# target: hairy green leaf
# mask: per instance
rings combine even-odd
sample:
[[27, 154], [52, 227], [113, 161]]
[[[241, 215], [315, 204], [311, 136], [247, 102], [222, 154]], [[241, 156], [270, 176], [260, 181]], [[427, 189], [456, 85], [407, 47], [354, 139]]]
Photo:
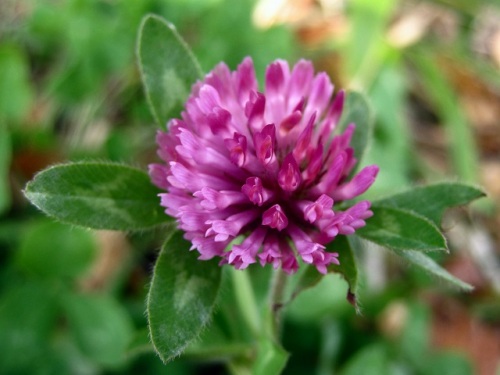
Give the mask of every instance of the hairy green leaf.
[[367, 221], [366, 226], [357, 230], [356, 234], [365, 239], [376, 243], [382, 246], [394, 249], [405, 250], [434, 251], [438, 250], [447, 251], [446, 240], [437, 227], [428, 219], [413, 212], [389, 207], [384, 207], [373, 204], [371, 209], [375, 215]]
[[426, 186], [418, 187], [392, 196], [384, 199], [373, 202], [374, 205], [397, 208], [415, 212], [431, 220], [435, 225], [440, 226], [443, 212], [448, 208], [463, 205], [486, 195], [479, 189], [469, 185], [459, 183], [445, 182]]
[[39, 173], [28, 183], [24, 192], [26, 196], [31, 202], [48, 215], [67, 223], [98, 229], [129, 230], [148, 228], [169, 220], [163, 211], [158, 196], [159, 190], [151, 184], [149, 177], [145, 172], [125, 165], [97, 162], [58, 164]]
[[202, 71], [191, 50], [178, 33], [173, 25], [160, 17], [153, 15], [148, 15], [143, 20], [139, 32], [137, 50], [138, 61], [147, 98], [152, 112], [155, 119], [160, 126], [164, 126], [171, 117], [178, 116], [192, 86], [196, 80], [202, 78]]
[[197, 259], [198, 253], [194, 251], [189, 251], [191, 244], [182, 238], [182, 233], [177, 231], [165, 242], [155, 266], [154, 273], [148, 297], [147, 307], [151, 339], [161, 359], [166, 362], [181, 354], [188, 344], [197, 337], [210, 320], [218, 292], [221, 280], [221, 268], [213, 261], [202, 261]]
[[452, 286], [466, 291], [470, 291], [474, 288], [471, 285], [460, 280], [455, 277], [439, 265], [432, 259], [425, 254], [417, 251], [407, 250], [396, 250], [392, 249], [395, 253], [413, 265], [418, 267], [426, 271], [430, 274]]

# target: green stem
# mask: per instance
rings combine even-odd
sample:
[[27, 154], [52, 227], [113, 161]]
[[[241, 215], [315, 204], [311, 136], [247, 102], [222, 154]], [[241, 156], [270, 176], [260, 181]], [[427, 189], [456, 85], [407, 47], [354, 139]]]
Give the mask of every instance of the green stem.
[[234, 291], [239, 311], [246, 324], [255, 338], [260, 337], [260, 328], [261, 324], [258, 310], [251, 282], [247, 270], [237, 270], [231, 267], [230, 270], [234, 287]]
[[234, 362], [229, 362], [227, 366], [229, 371], [232, 375], [253, 375], [252, 371], [248, 366], [247, 364], [243, 364]]
[[288, 358], [288, 354], [281, 346], [279, 342], [280, 314], [284, 296], [286, 277], [282, 270], [275, 271], [270, 286], [268, 303], [260, 316], [258, 309], [249, 276], [247, 271], [240, 271], [231, 269], [232, 279], [237, 303], [241, 316], [244, 320], [246, 325], [251, 332], [258, 346], [255, 358], [250, 363], [242, 359], [228, 362], [228, 369], [232, 374], [245, 375], [256, 374], [277, 375], [281, 373], [285, 366]]
[[185, 351], [183, 355], [203, 360], [219, 358], [242, 358], [246, 359], [251, 358], [254, 348], [250, 345], [246, 343], [232, 343], [228, 345], [223, 345], [215, 346], [207, 348], [189, 348]]
[[270, 331], [271, 337], [275, 339], [278, 343], [279, 334], [281, 323], [281, 314], [283, 305], [284, 293], [287, 279], [287, 275], [280, 269], [274, 270], [269, 296], [269, 300], [271, 312], [269, 315], [272, 320], [270, 323]]

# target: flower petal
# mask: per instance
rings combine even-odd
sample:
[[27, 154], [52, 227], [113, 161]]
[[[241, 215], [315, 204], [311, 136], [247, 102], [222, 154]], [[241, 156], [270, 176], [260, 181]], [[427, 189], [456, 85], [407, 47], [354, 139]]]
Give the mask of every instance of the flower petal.
[[285, 158], [279, 171], [278, 176], [278, 181], [279, 185], [283, 190], [288, 192], [292, 192], [298, 189], [302, 181], [300, 170], [294, 157], [292, 153], [289, 153]]
[[278, 229], [278, 231], [282, 231], [284, 229], [288, 226], [288, 220], [280, 205], [279, 204], [275, 204], [263, 213], [262, 218], [262, 225], [266, 225], [272, 227], [270, 228]]

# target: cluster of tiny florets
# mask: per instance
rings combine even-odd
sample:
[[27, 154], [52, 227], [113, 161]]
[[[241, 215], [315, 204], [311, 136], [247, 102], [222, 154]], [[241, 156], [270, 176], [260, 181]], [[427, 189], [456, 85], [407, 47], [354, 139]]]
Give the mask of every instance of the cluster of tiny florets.
[[326, 273], [328, 264], [338, 264], [338, 253], [326, 251], [324, 246], [338, 235], [350, 235], [365, 224], [365, 220], [372, 215], [369, 201], [360, 201], [344, 211], [334, 209], [334, 204], [354, 198], [366, 191], [374, 181], [378, 171], [378, 166], [365, 167], [351, 179], [347, 178], [357, 163], [350, 142], [356, 125], [351, 124], [339, 135], [334, 132], [342, 112], [344, 95], [342, 90], [333, 97], [334, 88], [326, 73], [315, 74], [311, 62], [301, 60], [291, 70], [285, 61], [278, 60], [269, 65], [266, 72], [264, 91], [259, 91], [252, 60], [248, 57], [232, 73], [225, 64], [220, 64], [200, 82], [195, 85], [180, 118], [169, 121], [167, 132], [160, 131], [157, 136], [158, 153], [164, 163], [150, 165], [150, 174], [154, 183], [167, 192], [159, 194], [167, 214], [176, 218], [180, 229], [185, 232], [185, 237], [200, 254], [200, 259], [221, 258], [221, 262], [242, 269], [255, 262], [281, 267], [287, 273], [294, 273], [298, 267], [297, 256], [306, 263], [315, 265], [319, 272]]

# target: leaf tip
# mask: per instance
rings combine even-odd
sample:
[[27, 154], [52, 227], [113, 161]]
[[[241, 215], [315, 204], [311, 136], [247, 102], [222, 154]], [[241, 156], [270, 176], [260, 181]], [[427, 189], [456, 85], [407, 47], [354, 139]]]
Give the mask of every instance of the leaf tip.
[[352, 292], [350, 288], [349, 288], [347, 292], [346, 298], [349, 303], [353, 306], [354, 306], [356, 310], [358, 310], [357, 299], [356, 295]]

